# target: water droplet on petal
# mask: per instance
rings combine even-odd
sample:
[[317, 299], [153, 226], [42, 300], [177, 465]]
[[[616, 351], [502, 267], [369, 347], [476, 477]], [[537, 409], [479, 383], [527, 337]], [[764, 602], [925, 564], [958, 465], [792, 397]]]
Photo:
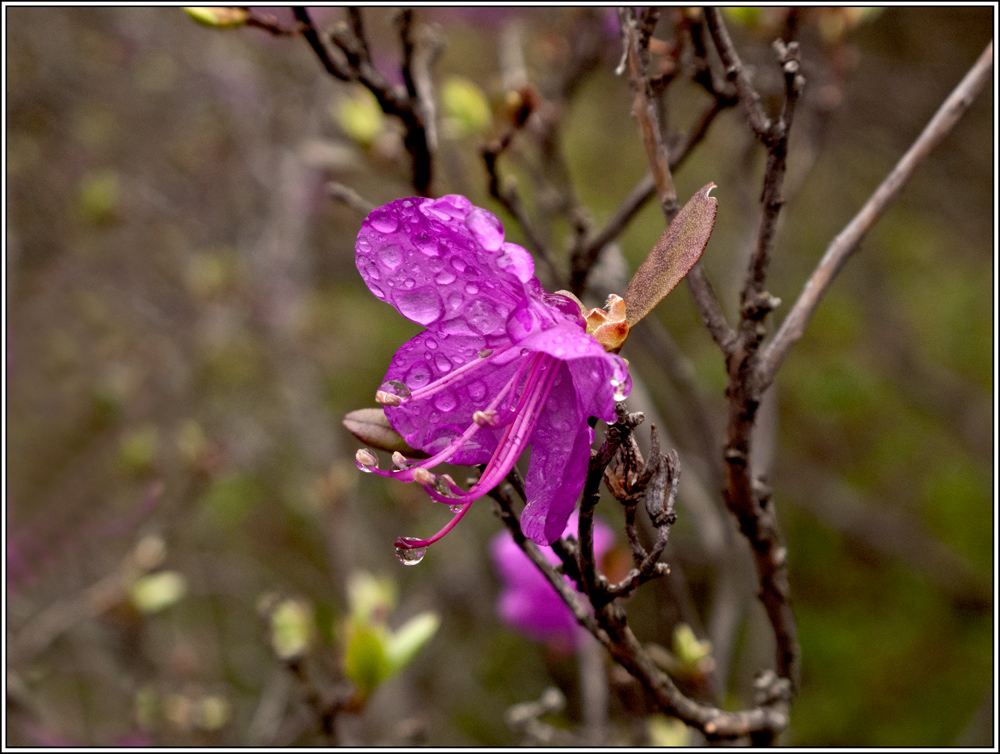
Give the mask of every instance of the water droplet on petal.
[[464, 506], [461, 504], [457, 504], [453, 505], [450, 505], [449, 508], [452, 513], [458, 513], [462, 510]]
[[464, 273], [468, 266], [468, 265], [462, 258], [455, 256], [450, 261], [451, 266], [459, 273]]
[[470, 398], [474, 401], [481, 401], [486, 395], [488, 389], [486, 383], [481, 380], [476, 380], [468, 384], [467, 388]]
[[415, 280], [411, 278], [407, 278], [403, 283], [403, 287], [408, 289], [412, 289], [416, 284]]
[[426, 548], [409, 548], [398, 546], [395, 549], [397, 559], [403, 564], [408, 566], [412, 566], [421, 562], [426, 553]]
[[506, 326], [507, 333], [513, 343], [517, 343], [533, 333], [540, 328], [541, 324], [540, 317], [530, 308], [525, 306], [515, 310], [508, 319]]
[[504, 233], [502, 225], [497, 217], [488, 211], [476, 207], [469, 214], [465, 222], [468, 227], [484, 249], [491, 252], [497, 251], [502, 246], [504, 239]]
[[406, 384], [415, 389], [422, 387], [430, 381], [431, 377], [431, 372], [429, 366], [425, 363], [421, 361], [414, 364], [406, 374]]
[[465, 289], [468, 294], [473, 295], [477, 294], [479, 291], [479, 286], [476, 284], [471, 282], [466, 284]]
[[427, 337], [424, 341], [424, 345], [427, 349], [432, 350], [436, 350], [439, 345], [435, 339], [431, 337]]
[[434, 358], [434, 363], [440, 373], [445, 373], [451, 371], [453, 365], [450, 359], [442, 353], [438, 353]]
[[369, 288], [373, 294], [377, 297], [384, 300], [386, 296], [383, 290], [378, 286], [373, 284], [369, 284]]
[[397, 229], [399, 225], [399, 219], [394, 209], [383, 207], [372, 212], [368, 217], [368, 221], [375, 230], [384, 233], [391, 233]]
[[441, 285], [448, 285], [456, 280], [456, 275], [447, 270], [445, 270], [438, 273], [435, 277], [435, 282]]
[[450, 391], [444, 391], [434, 396], [434, 405], [439, 411], [448, 412], [454, 410], [458, 402], [454, 393]]
[[437, 257], [440, 253], [440, 248], [437, 240], [429, 236], [425, 233], [418, 233], [414, 239], [414, 243], [420, 252], [429, 257]]
[[385, 270], [396, 270], [403, 262], [403, 250], [397, 244], [391, 243], [386, 243], [378, 251], [378, 262]]
[[402, 314], [409, 319], [422, 325], [428, 325], [437, 321], [443, 313], [443, 304], [440, 296], [432, 287], [422, 287], [413, 290], [397, 293], [394, 298], [394, 303]]

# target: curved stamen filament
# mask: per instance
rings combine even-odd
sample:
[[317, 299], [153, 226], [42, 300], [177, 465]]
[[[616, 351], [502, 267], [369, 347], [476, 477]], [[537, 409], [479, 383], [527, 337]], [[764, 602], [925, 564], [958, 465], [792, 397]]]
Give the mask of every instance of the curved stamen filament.
[[513, 467], [532, 432], [554, 382], [557, 369], [553, 368], [555, 359], [540, 353], [532, 362], [532, 368], [516, 408], [517, 414], [515, 421], [506, 427], [503, 435], [481, 478], [461, 497], [448, 497], [429, 487], [424, 488], [434, 500], [452, 505], [461, 504], [461, 508], [445, 527], [428, 539], [399, 538], [396, 542], [396, 548], [413, 549], [425, 547], [444, 537], [468, 511], [473, 502], [502, 481]]
[[[430, 469], [450, 459], [482, 426], [473, 421], [466, 430], [446, 447], [432, 457], [419, 462], [403, 470], [397, 471], [386, 471], [376, 468], [365, 469], [378, 475], [398, 479], [405, 482], [414, 481], [413, 472], [416, 468]], [[501, 401], [518, 385], [523, 374], [543, 357], [539, 354], [533, 359], [525, 359], [511, 378], [487, 407], [486, 410], [496, 410]], [[527, 388], [527, 382], [522, 393], [522, 397]], [[508, 404], [513, 401], [509, 399]]]
[[464, 378], [471, 372], [485, 365], [510, 348], [510, 347], [492, 352], [488, 357], [477, 357], [424, 387], [412, 390], [408, 396], [400, 396], [402, 404], [424, 399], [431, 397], [450, 385]]

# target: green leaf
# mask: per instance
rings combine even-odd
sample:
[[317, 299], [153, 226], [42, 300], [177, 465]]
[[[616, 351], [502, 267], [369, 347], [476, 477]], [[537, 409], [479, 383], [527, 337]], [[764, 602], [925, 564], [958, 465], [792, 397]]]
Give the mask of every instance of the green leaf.
[[396, 673], [408, 665], [420, 649], [429, 642], [439, 628], [441, 621], [440, 616], [433, 612], [424, 612], [411, 619], [390, 637], [387, 649], [387, 657], [392, 673]]
[[386, 652], [387, 637], [384, 628], [353, 625], [345, 645], [345, 674], [359, 689], [367, 697], [379, 684], [391, 675], [392, 671]]
[[459, 138], [484, 132], [491, 125], [492, 115], [489, 104], [485, 96], [476, 84], [465, 78], [454, 76], [445, 81], [441, 90], [442, 109], [445, 121], [453, 135]]
[[164, 571], [140, 577], [131, 588], [130, 599], [137, 609], [144, 613], [155, 613], [172, 605], [179, 601], [187, 592], [187, 585], [183, 575], [175, 571]]
[[624, 295], [627, 321], [630, 328], [639, 321], [669, 293], [697, 262], [709, 240], [715, 221], [717, 209], [717, 200], [708, 194], [716, 185], [711, 182], [694, 195], [680, 211], [660, 238], [633, 277]]
[[364, 570], [351, 573], [347, 583], [347, 594], [351, 617], [359, 625], [375, 622], [385, 622], [388, 615], [395, 607], [397, 600], [397, 586], [391, 578], [378, 578]]
[[343, 418], [343, 424], [356, 438], [369, 447], [388, 452], [398, 451], [411, 458], [427, 458], [425, 454], [410, 447], [398, 432], [393, 429], [385, 416], [382, 408], [367, 408], [355, 410], [349, 413]]
[[283, 659], [291, 659], [306, 652], [313, 636], [314, 617], [311, 605], [303, 599], [289, 599], [282, 602], [271, 615], [271, 638], [272, 646], [277, 656]]

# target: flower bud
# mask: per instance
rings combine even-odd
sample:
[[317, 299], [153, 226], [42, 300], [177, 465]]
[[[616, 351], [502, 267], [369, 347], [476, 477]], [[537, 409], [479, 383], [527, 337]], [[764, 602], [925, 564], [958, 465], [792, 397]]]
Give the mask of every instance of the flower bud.
[[184, 11], [194, 20], [199, 23], [214, 28], [233, 28], [245, 25], [250, 17], [246, 9], [239, 7], [184, 7]]

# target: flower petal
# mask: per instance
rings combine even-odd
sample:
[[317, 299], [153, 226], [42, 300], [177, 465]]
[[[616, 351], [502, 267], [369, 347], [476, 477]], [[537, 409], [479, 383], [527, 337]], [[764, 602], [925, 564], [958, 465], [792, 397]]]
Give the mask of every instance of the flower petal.
[[568, 366], [564, 364], [532, 435], [532, 450], [525, 487], [528, 503], [522, 514], [521, 524], [524, 535], [539, 544], [550, 544], [561, 535], [576, 505], [586, 477], [594, 434], [580, 408]]
[[545, 330], [538, 331], [522, 340], [519, 345], [533, 351], [545, 352], [568, 363], [581, 412], [584, 417], [595, 416], [607, 422], [615, 421], [615, 400], [623, 400], [631, 391], [631, 381], [626, 364], [620, 356], [607, 353], [597, 341], [581, 329], [576, 322], [567, 320]]
[[356, 245], [356, 262], [359, 272], [374, 295], [392, 304], [404, 316], [424, 326], [437, 326], [451, 334], [489, 335], [503, 333], [507, 315], [526, 297], [524, 286], [531, 277], [532, 267], [514, 244], [504, 244], [503, 229], [496, 217], [485, 210], [474, 207], [464, 197], [454, 195], [435, 200], [417, 197], [397, 200], [376, 209], [363, 221]]

